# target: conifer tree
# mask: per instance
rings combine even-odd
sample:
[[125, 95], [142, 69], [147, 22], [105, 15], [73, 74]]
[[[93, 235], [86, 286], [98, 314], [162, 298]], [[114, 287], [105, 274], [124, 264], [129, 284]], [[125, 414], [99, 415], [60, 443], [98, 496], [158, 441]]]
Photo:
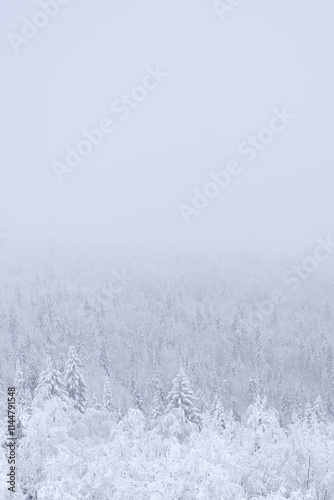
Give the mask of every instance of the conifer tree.
[[238, 410], [238, 401], [234, 398], [232, 398], [232, 415], [234, 420], [238, 422], [242, 421]]
[[85, 409], [87, 403], [86, 390], [86, 385], [83, 376], [81, 372], [82, 365], [77, 355], [74, 347], [72, 346], [69, 350], [69, 357], [66, 363], [65, 367], [64, 382], [65, 388], [70, 398], [75, 401], [75, 406], [79, 411], [83, 413]]
[[327, 424], [327, 419], [325, 410], [324, 405], [322, 399], [320, 395], [318, 395], [311, 408], [312, 415], [314, 420], [319, 423], [323, 423]]
[[302, 405], [303, 397], [302, 386], [300, 385], [294, 395], [293, 412], [297, 418], [301, 418], [302, 417], [303, 403]]
[[288, 418], [290, 414], [291, 410], [291, 403], [285, 384], [282, 389], [281, 398], [281, 410], [285, 418]]
[[105, 377], [104, 386], [104, 390], [103, 399], [104, 407], [107, 411], [111, 413], [115, 410], [115, 406], [114, 401], [112, 395], [111, 383], [110, 378], [107, 374]]
[[29, 364], [28, 373], [28, 383], [30, 391], [32, 396], [34, 395], [34, 392], [38, 384], [39, 375], [37, 367], [35, 361], [34, 357]]
[[23, 413], [29, 413], [31, 409], [31, 397], [28, 393], [27, 388], [27, 384], [22, 371], [19, 360], [18, 360], [16, 364], [15, 386], [17, 393], [17, 403], [18, 411], [19, 415]]
[[144, 404], [142, 395], [138, 387], [136, 386], [135, 385], [133, 396], [133, 402], [135, 407], [140, 410], [143, 411], [144, 407]]
[[57, 370], [53, 368], [53, 364], [51, 358], [48, 358], [46, 370], [41, 373], [36, 390], [36, 395], [43, 398], [44, 400], [48, 400], [54, 397], [58, 397], [63, 400], [67, 399], [66, 391], [65, 391], [62, 374]]
[[223, 406], [219, 398], [217, 397], [216, 396], [214, 403], [213, 408], [211, 413], [215, 418], [218, 424], [219, 432], [221, 432], [226, 428], [227, 416]]
[[157, 392], [154, 395], [152, 400], [149, 406], [149, 417], [152, 421], [153, 420], [157, 419], [159, 416], [163, 414], [164, 410], [163, 402], [162, 400], [161, 393]]
[[103, 340], [100, 346], [99, 362], [101, 367], [103, 368], [107, 376], [108, 375], [109, 377], [110, 373], [110, 369], [108, 355], [107, 345], [105, 340]]
[[18, 336], [18, 332], [19, 324], [17, 318], [16, 311], [14, 307], [12, 307], [10, 311], [8, 328], [11, 338], [13, 347], [16, 344]]
[[201, 428], [201, 419], [197, 409], [197, 403], [195, 395], [191, 386], [190, 380], [182, 368], [178, 372], [172, 383], [172, 387], [167, 396], [167, 405], [166, 412], [169, 412], [176, 408], [182, 409], [184, 413], [186, 418], [190, 421], [198, 425], [199, 428]]
[[334, 406], [333, 401], [331, 395], [329, 391], [326, 392], [325, 407], [327, 412], [333, 419], [334, 415]]
[[151, 379], [148, 382], [146, 387], [145, 402], [149, 409], [149, 416], [151, 419], [155, 419], [162, 414], [164, 410], [164, 406], [163, 389], [158, 368], [156, 362], [153, 367], [153, 371]]
[[259, 393], [259, 390], [258, 385], [255, 379], [254, 378], [250, 378], [249, 383], [248, 392], [249, 400], [249, 404], [251, 404], [255, 402]]

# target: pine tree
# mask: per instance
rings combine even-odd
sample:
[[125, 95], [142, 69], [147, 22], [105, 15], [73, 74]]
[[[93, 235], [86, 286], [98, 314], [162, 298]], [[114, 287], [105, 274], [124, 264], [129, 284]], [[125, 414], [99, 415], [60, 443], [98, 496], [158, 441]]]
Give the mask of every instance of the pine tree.
[[311, 426], [313, 421], [313, 415], [312, 406], [310, 402], [308, 401], [305, 406], [304, 415], [304, 422], [306, 422], [308, 426]]
[[330, 393], [329, 390], [326, 392], [325, 407], [327, 412], [330, 417], [334, 418], [334, 406], [332, 398]]
[[182, 409], [186, 418], [190, 421], [198, 425], [199, 428], [201, 428], [201, 419], [197, 409], [197, 403], [195, 395], [191, 386], [190, 380], [182, 368], [181, 368], [172, 382], [172, 387], [167, 396], [167, 406], [166, 411], [167, 413], [171, 411], [176, 408]]
[[39, 378], [38, 384], [35, 392], [37, 397], [45, 400], [49, 400], [53, 397], [57, 397], [65, 401], [67, 398], [66, 392], [64, 388], [63, 377], [61, 373], [57, 370], [53, 368], [53, 364], [51, 358], [48, 358], [47, 362], [47, 366], [46, 370], [42, 372]]
[[110, 371], [108, 355], [107, 350], [107, 345], [105, 340], [103, 340], [100, 346], [100, 350], [99, 361], [100, 365], [104, 370], [106, 374], [106, 375], [110, 376]]
[[259, 390], [258, 385], [256, 380], [250, 377], [248, 389], [249, 400], [249, 404], [251, 404], [255, 402], [259, 393]]
[[162, 415], [165, 409], [164, 407], [161, 393], [157, 392], [154, 395], [152, 400], [149, 406], [149, 413], [148, 415], [150, 420], [154, 420], [158, 418], [158, 417]]
[[49, 325], [49, 317], [47, 308], [45, 298], [43, 298], [40, 304], [39, 310], [37, 316], [38, 324], [40, 331], [44, 331], [46, 326]]
[[16, 312], [14, 307], [12, 307], [10, 311], [9, 319], [9, 323], [8, 327], [12, 342], [13, 347], [16, 344], [18, 336], [18, 332], [19, 324], [17, 318]]
[[82, 413], [84, 413], [87, 402], [86, 391], [86, 385], [83, 376], [81, 372], [82, 365], [77, 355], [74, 347], [72, 346], [69, 350], [69, 357], [65, 365], [64, 384], [70, 398], [75, 401], [75, 407]]
[[226, 427], [227, 420], [227, 416], [223, 406], [219, 398], [217, 397], [216, 396], [214, 403], [213, 408], [211, 413], [215, 418], [218, 424], [219, 432], [222, 432]]
[[124, 406], [120, 400], [118, 400], [118, 401], [115, 413], [115, 417], [117, 422], [121, 421], [123, 418], [125, 414]]
[[308, 372], [310, 368], [311, 360], [311, 349], [309, 345], [308, 344], [304, 351], [304, 368], [305, 372]]
[[269, 323], [271, 328], [274, 328], [278, 325], [277, 312], [275, 308], [270, 316]]
[[232, 324], [232, 330], [233, 332], [240, 331], [242, 328], [242, 324], [245, 318], [245, 314], [244, 307], [240, 299], [239, 298], [237, 305], [235, 313], [233, 317]]
[[331, 346], [328, 346], [326, 356], [326, 368], [329, 379], [330, 378], [332, 377], [334, 366], [334, 361], [333, 352]]
[[16, 388], [17, 396], [18, 402], [17, 400], [18, 413], [19, 415], [23, 413], [29, 413], [31, 409], [31, 397], [27, 390], [27, 385], [26, 380], [21, 369], [19, 359], [16, 364], [15, 386]]
[[209, 385], [209, 389], [211, 393], [211, 397], [213, 402], [218, 394], [218, 378], [216, 373], [215, 371], [211, 377], [210, 377], [208, 385]]
[[142, 395], [138, 387], [135, 387], [134, 393], [133, 396], [133, 402], [135, 407], [140, 410], [143, 411], [144, 407], [144, 404]]
[[323, 423], [327, 424], [327, 421], [326, 414], [324, 406], [322, 399], [320, 395], [318, 395], [311, 408], [311, 412], [314, 420], [319, 423]]
[[197, 306], [196, 309], [195, 317], [194, 317], [191, 325], [191, 329], [194, 335], [194, 336], [198, 336], [205, 326], [203, 315], [199, 306]]
[[261, 336], [259, 329], [260, 328], [257, 328], [255, 337], [256, 349], [255, 361], [258, 369], [259, 369], [263, 362], [264, 358], [264, 354], [262, 345]]
[[214, 324], [218, 332], [219, 330], [220, 332], [222, 325], [222, 319], [219, 313], [217, 312], [216, 307], [215, 305], [214, 308]]
[[104, 386], [104, 390], [103, 399], [104, 407], [107, 411], [111, 413], [115, 410], [115, 406], [114, 401], [112, 395], [111, 383], [110, 378], [107, 374], [105, 377]]
[[303, 403], [302, 405], [303, 398], [303, 394], [302, 385], [300, 384], [299, 388], [295, 392], [294, 397], [293, 410], [293, 414], [294, 414], [296, 418], [301, 418], [302, 416]]
[[163, 393], [163, 389], [158, 368], [156, 363], [154, 363], [152, 377], [148, 382], [146, 387], [145, 398], [145, 403], [149, 409], [149, 416], [151, 419], [155, 419], [164, 412], [164, 408]]
[[285, 418], [288, 418], [290, 414], [291, 410], [291, 402], [285, 385], [283, 385], [281, 396], [281, 410]]
[[199, 413], [203, 413], [206, 411], [207, 407], [206, 402], [207, 400], [205, 395], [201, 388], [197, 389], [195, 396], [196, 398], [196, 406]]
[[234, 420], [238, 422], [242, 421], [238, 410], [238, 403], [236, 399], [234, 398], [232, 398], [232, 415]]
[[30, 340], [29, 336], [26, 334], [23, 342], [21, 343], [19, 353], [20, 360], [25, 364], [27, 359], [31, 343]]
[[233, 356], [235, 360], [239, 363], [241, 362], [242, 349], [241, 346], [242, 341], [241, 338], [241, 334], [239, 330], [237, 330], [234, 332], [233, 343]]
[[38, 384], [39, 374], [35, 361], [34, 357], [29, 365], [28, 372], [28, 383], [30, 391], [32, 396], [34, 395], [34, 392]]

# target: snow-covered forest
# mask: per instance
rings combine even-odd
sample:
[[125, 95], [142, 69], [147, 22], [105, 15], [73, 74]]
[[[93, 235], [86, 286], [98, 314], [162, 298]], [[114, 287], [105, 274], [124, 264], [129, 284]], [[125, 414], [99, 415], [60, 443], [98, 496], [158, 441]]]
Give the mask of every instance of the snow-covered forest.
[[334, 170], [333, 166], [334, 102], [334, 0], [172, 0], [166, 1], [0, 0], [1, 116], [0, 241], [0, 500], [334, 500]]
[[[281, 277], [296, 262], [261, 260], [255, 256], [173, 252], [164, 254], [129, 253], [104, 246], [91, 251], [72, 248], [36, 251], [23, 257], [13, 256], [2, 269], [0, 288], [1, 362], [1, 399], [5, 402], [7, 386], [15, 386], [17, 397], [17, 499], [105, 500], [114, 499], [188, 500], [203, 499], [243, 500], [256, 498], [326, 500], [334, 498], [334, 366], [333, 362], [334, 294], [334, 273], [331, 261], [324, 263], [293, 292], [287, 290], [287, 300], [271, 310], [250, 328], [249, 319], [261, 302], [282, 282]], [[1, 446], [1, 485], [6, 483], [6, 448]], [[6, 435], [5, 403], [0, 414], [2, 442]]]

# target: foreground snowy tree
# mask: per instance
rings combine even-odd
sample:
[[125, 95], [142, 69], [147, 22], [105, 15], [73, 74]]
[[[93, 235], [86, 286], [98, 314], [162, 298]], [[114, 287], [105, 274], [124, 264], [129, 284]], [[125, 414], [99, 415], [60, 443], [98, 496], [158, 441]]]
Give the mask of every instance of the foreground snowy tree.
[[266, 398], [262, 398], [258, 395], [255, 403], [251, 404], [248, 408], [243, 418], [243, 422], [246, 427], [252, 429], [254, 440], [254, 447], [255, 451], [268, 442], [273, 442], [277, 443], [281, 437], [283, 432], [281, 428], [280, 428], [278, 412], [275, 410], [267, 407]]
[[167, 402], [166, 413], [168, 413], [175, 409], [182, 410], [187, 420], [196, 424], [201, 429], [201, 418], [197, 408], [197, 401], [189, 379], [184, 370], [181, 367], [172, 383], [172, 387], [166, 398]]
[[36, 390], [36, 395], [34, 396], [38, 399], [50, 400], [51, 398], [55, 396], [63, 400], [67, 399], [66, 390], [65, 392], [63, 377], [61, 373], [53, 367], [52, 359], [48, 357], [46, 370], [41, 373]]
[[65, 388], [70, 398], [75, 401], [75, 407], [82, 413], [84, 412], [87, 403], [86, 390], [86, 385], [83, 376], [81, 372], [82, 365], [76, 353], [75, 349], [72, 345], [69, 350], [69, 357], [67, 361], [65, 366], [64, 381]]

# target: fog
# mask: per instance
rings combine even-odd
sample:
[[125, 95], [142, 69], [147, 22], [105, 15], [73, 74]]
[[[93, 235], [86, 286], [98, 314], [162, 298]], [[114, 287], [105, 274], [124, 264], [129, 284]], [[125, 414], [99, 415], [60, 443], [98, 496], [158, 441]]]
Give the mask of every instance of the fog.
[[[9, 34], [22, 35], [23, 17], [31, 21], [41, 6], [33, 0], [1, 2], [1, 133], [0, 233], [6, 234], [1, 246], [21, 241], [111, 242], [125, 246], [202, 247], [229, 250], [236, 248], [262, 252], [297, 252], [332, 232], [334, 174], [332, 148], [334, 99], [333, 41], [334, 3], [324, 0], [250, 0], [232, 8], [221, 20], [211, 1], [190, 0], [163, 2], [122, 2], [75, 0], [64, 3], [44, 27], [24, 41]], [[111, 119], [114, 128], [77, 166], [57, 175], [54, 162], [65, 165], [66, 147], [75, 148], [85, 137], [81, 131], [96, 129], [104, 118]], [[209, 174], [225, 170], [231, 161], [238, 161], [238, 174], [200, 209], [193, 206], [194, 188], [201, 192], [212, 179]], [[294, 117], [278, 132], [261, 136], [271, 141], [248, 155], [240, 153], [240, 145], [269, 125], [277, 112], [285, 112]], [[111, 109], [112, 104], [134, 91], [139, 100], [123, 114]], [[182, 203], [195, 212], [182, 217]], [[134, 90], [149, 80], [150, 90]], [[153, 71], [164, 73], [154, 80]]]

